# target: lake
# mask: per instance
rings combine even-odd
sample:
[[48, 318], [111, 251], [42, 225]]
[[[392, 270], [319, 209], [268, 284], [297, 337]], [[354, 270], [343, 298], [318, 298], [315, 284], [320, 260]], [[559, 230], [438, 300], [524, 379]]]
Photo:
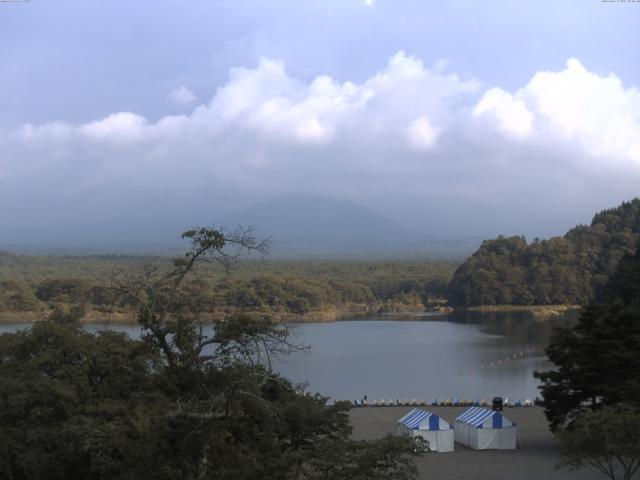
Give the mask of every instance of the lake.
[[[291, 325], [296, 341], [311, 346], [311, 351], [295, 353], [276, 362], [275, 369], [296, 382], [309, 382], [308, 389], [338, 399], [361, 399], [365, 394], [370, 401], [377, 399], [401, 399], [490, 398], [497, 395], [513, 399], [536, 398], [538, 383], [532, 372], [550, 368], [543, 353], [554, 326], [573, 324], [576, 313], [547, 320], [538, 320], [525, 313], [499, 313], [457, 312], [451, 315], [418, 314], [375, 315], [365, 319], [346, 320], [330, 323], [308, 323]], [[107, 328], [125, 331], [135, 338], [139, 332], [136, 327], [112, 325], [87, 325], [91, 331]], [[27, 327], [23, 324], [0, 324], [0, 333]]]
[[370, 402], [374, 399], [393, 399], [472, 398], [477, 399], [499, 395], [514, 399], [535, 398], [538, 394], [538, 383], [532, 372], [550, 368], [543, 351], [555, 326], [566, 325], [575, 321], [575, 314], [548, 320], [537, 320], [528, 314], [463, 312], [447, 316], [426, 314], [408, 316], [398, 315], [390, 316], [380, 315], [371, 319], [318, 324], [304, 324], [294, 327], [299, 338], [312, 347], [311, 353], [294, 354], [279, 364], [278, 369], [291, 379], [301, 381], [307, 380], [311, 391], [318, 391], [337, 399], [360, 399], [366, 394]]

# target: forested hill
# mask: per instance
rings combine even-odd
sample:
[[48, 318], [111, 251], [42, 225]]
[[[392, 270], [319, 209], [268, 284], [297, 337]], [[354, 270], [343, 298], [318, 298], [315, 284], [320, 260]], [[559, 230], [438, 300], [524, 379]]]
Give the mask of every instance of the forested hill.
[[615, 208], [603, 211], [595, 215], [590, 225], [580, 225], [572, 229], [563, 236], [541, 241], [537, 239], [529, 243], [522, 237], [501, 237], [485, 241], [478, 250], [457, 269], [449, 285], [448, 298], [450, 304], [463, 306], [513, 304], [522, 305], [583, 304], [592, 298], [601, 295], [603, 286], [624, 254], [633, 253], [640, 242], [640, 198], [636, 198]]

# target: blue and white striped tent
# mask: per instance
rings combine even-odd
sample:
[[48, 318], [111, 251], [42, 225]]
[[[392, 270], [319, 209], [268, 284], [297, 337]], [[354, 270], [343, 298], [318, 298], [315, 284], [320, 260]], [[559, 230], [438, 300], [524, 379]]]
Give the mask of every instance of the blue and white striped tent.
[[421, 437], [429, 442], [429, 447], [431, 451], [447, 452], [453, 451], [453, 430], [448, 422], [436, 415], [420, 408], [415, 408], [399, 420], [397, 430], [399, 434], [407, 435], [413, 437]]
[[455, 419], [455, 423], [454, 434], [456, 442], [467, 446], [474, 449], [484, 450], [485, 449], [516, 449], [516, 442], [517, 432], [515, 423], [503, 416], [501, 412], [479, 407], [472, 407], [464, 412]]

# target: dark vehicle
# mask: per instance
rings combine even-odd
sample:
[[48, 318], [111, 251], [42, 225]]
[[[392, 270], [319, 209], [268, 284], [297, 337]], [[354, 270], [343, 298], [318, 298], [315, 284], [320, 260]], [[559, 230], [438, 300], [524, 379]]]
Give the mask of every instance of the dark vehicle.
[[503, 409], [503, 398], [501, 397], [494, 397], [492, 401], [492, 410], [497, 411], [502, 411]]

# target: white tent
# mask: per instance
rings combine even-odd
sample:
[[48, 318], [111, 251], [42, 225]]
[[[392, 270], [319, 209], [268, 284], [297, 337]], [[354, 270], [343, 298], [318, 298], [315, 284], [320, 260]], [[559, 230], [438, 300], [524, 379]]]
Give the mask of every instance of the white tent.
[[454, 434], [456, 442], [474, 449], [480, 450], [491, 449], [516, 449], [516, 434], [517, 436], [516, 424], [504, 417], [501, 412], [478, 407], [472, 407], [456, 418], [455, 423]]
[[412, 438], [421, 437], [429, 442], [429, 447], [431, 451], [446, 452], [451, 452], [454, 448], [454, 443], [453, 430], [447, 422], [436, 415], [422, 409], [417, 408], [412, 410], [398, 421], [398, 426], [397, 430], [399, 434], [411, 436]]

